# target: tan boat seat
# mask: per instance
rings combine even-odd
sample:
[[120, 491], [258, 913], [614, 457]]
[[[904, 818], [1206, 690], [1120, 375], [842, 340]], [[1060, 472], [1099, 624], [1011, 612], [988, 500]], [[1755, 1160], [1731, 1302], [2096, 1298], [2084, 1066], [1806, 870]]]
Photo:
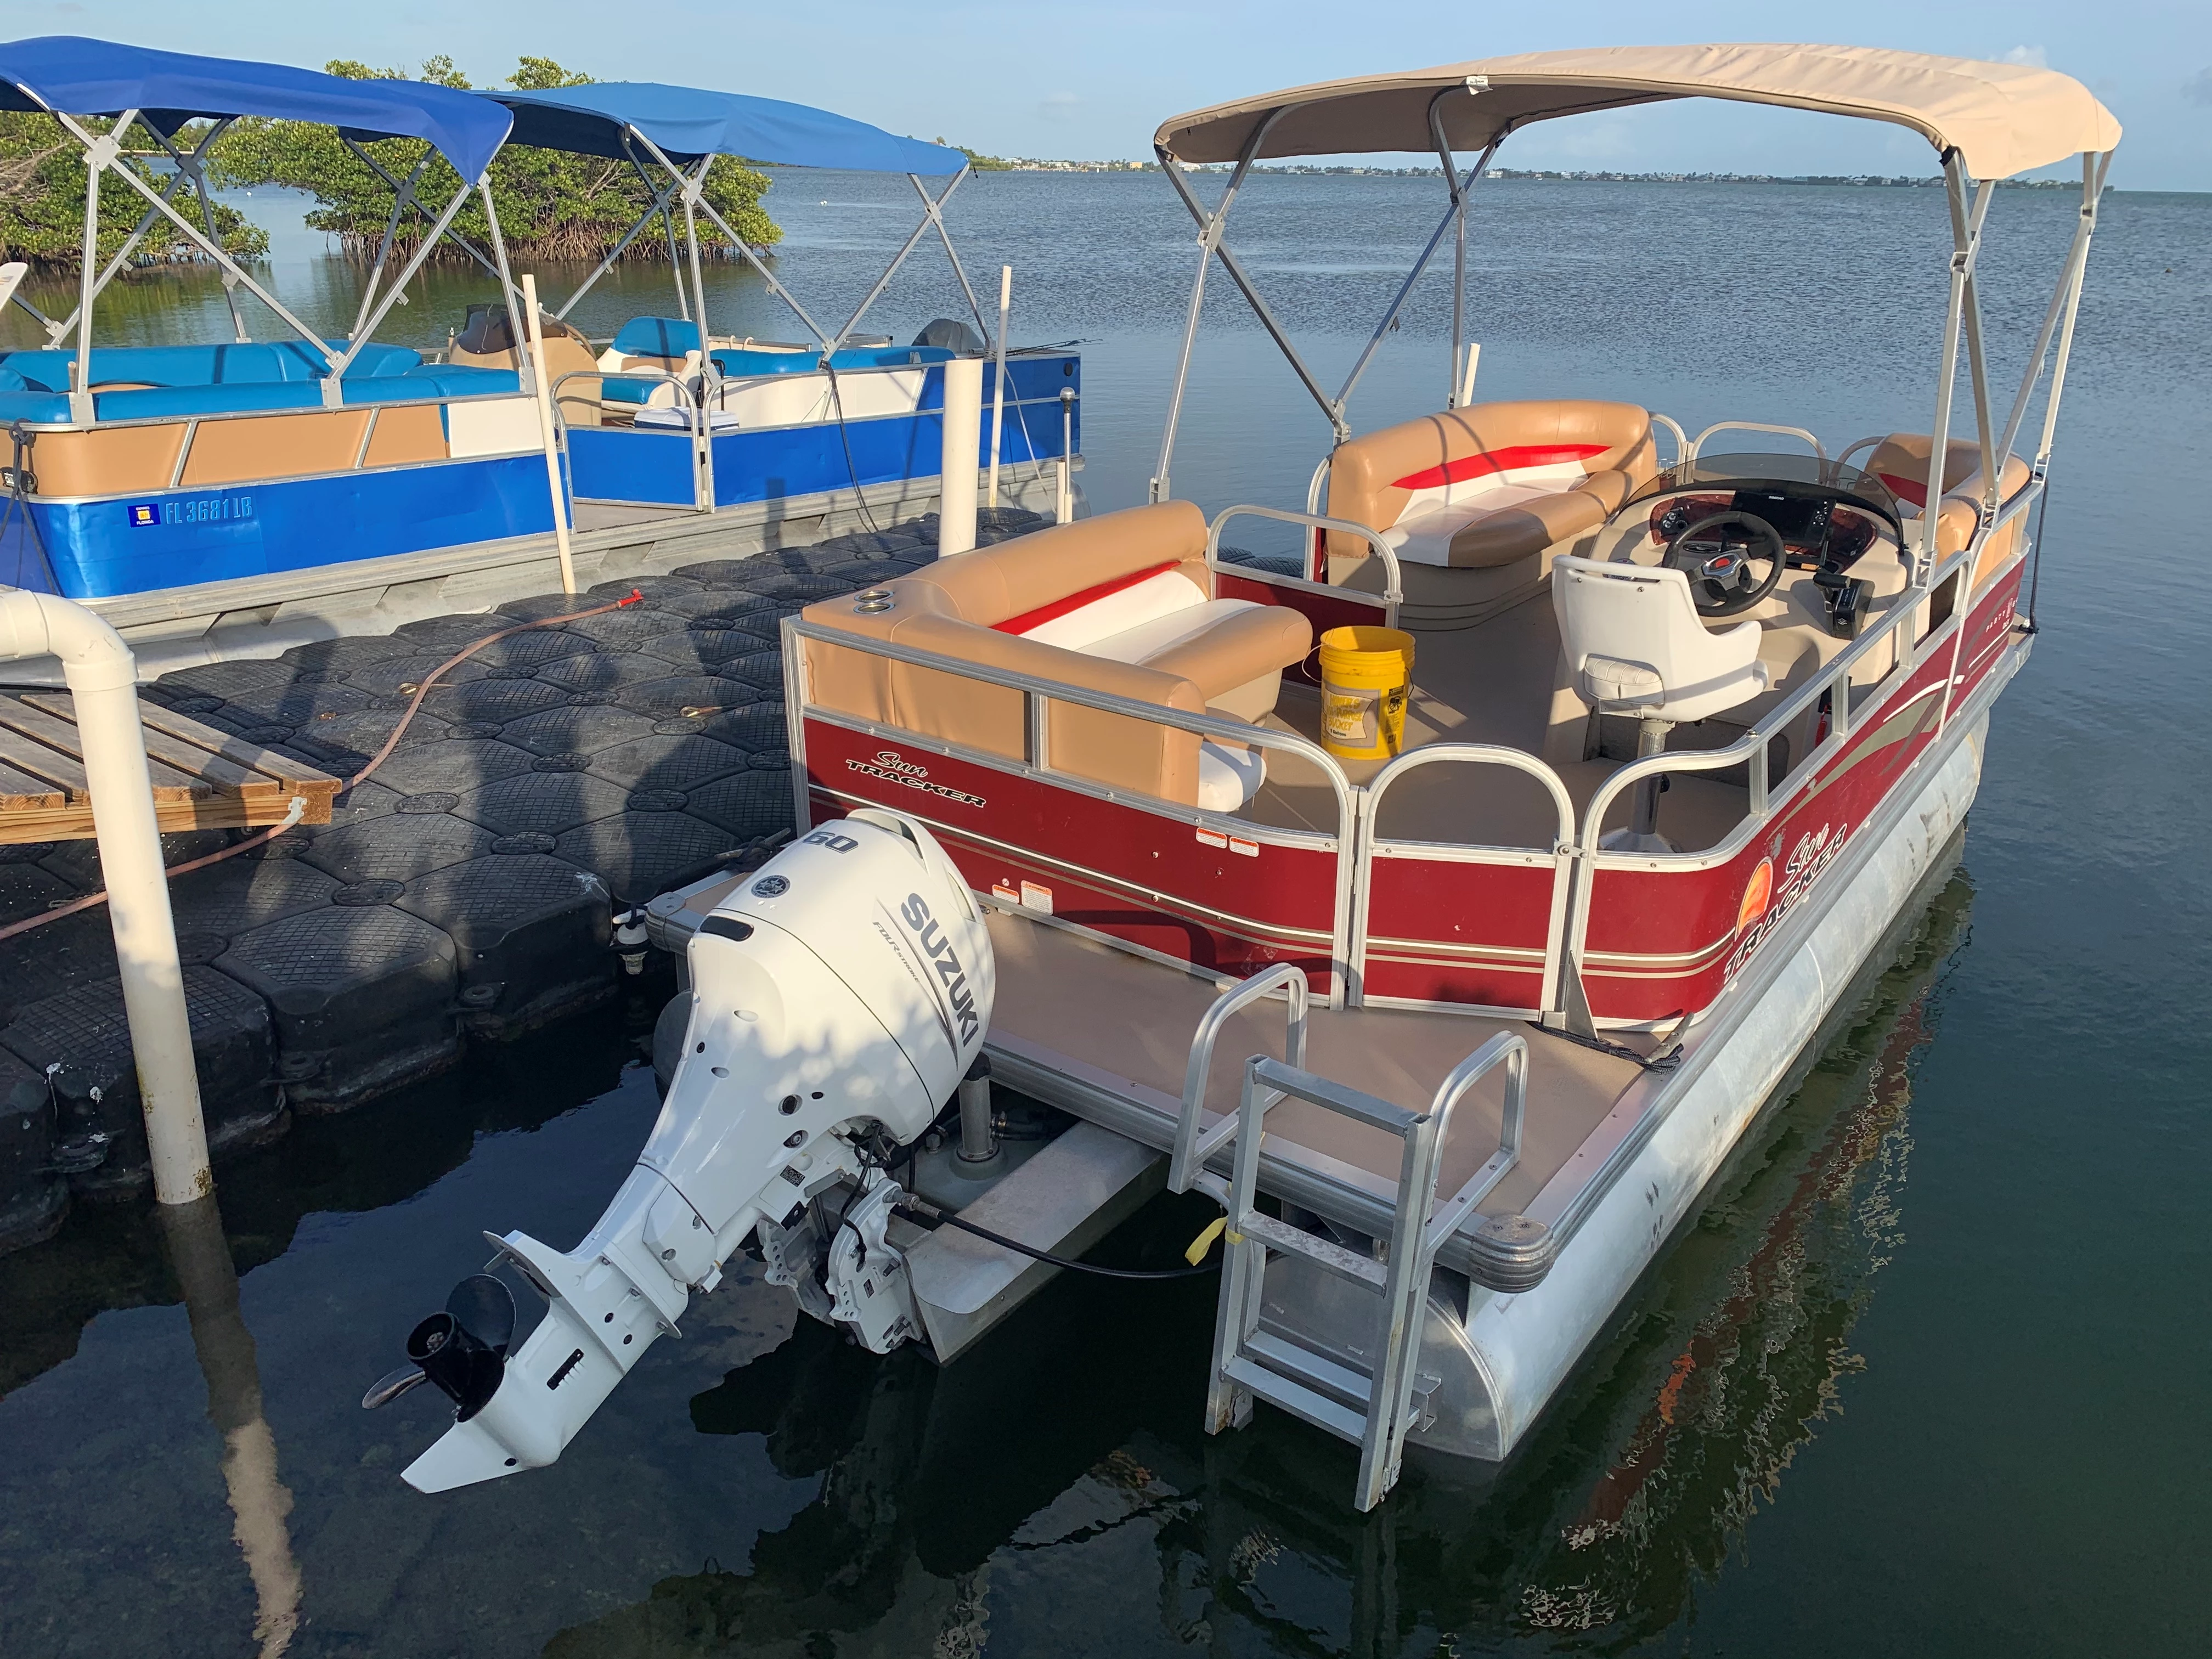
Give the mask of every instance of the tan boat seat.
[[[1302, 661], [1312, 647], [1310, 623], [1290, 609], [1216, 597], [1205, 561], [1206, 525], [1191, 503], [1168, 502], [1094, 517], [943, 560], [884, 586], [884, 608], [862, 611], [853, 597], [820, 602], [803, 612], [811, 623], [1175, 709], [1255, 720], [1273, 708], [1282, 670]], [[1057, 701], [1048, 703], [1046, 743], [1052, 768], [1097, 782], [1224, 811], [1248, 801], [1264, 774], [1255, 752], [1164, 726]], [[1014, 759], [1025, 753], [1026, 714], [1024, 693], [812, 640], [805, 650], [813, 702], [869, 720]]]
[[[1589, 535], [1656, 471], [1648, 412], [1633, 405], [1586, 399], [1487, 403], [1418, 419], [1346, 441], [1330, 458], [1328, 513], [1377, 529], [1401, 562], [1407, 620], [1433, 627], [1468, 627], [1540, 590], [1553, 556]], [[1380, 572], [1359, 568], [1370, 555], [1365, 544], [1340, 532], [1328, 538], [1332, 581], [1379, 591]]]
[[[1967, 545], [1979, 523], [1979, 503], [1984, 487], [1978, 441], [1954, 440], [1946, 444], [1942, 500], [1936, 528], [1936, 549], [1940, 556], [1959, 552]], [[1865, 466], [1892, 490], [1904, 510], [1917, 516], [1924, 513], [1933, 437], [1920, 434], [1891, 434], [1876, 445]], [[1977, 562], [1972, 584], [1977, 588], [2010, 556], [2019, 542], [2023, 520], [2017, 517], [1992, 537]], [[2009, 500], [2029, 483], [2032, 470], [2017, 454], [2007, 455], [2000, 467], [1999, 501]]]
[[[595, 426], [600, 424], [601, 382], [595, 374], [597, 361], [583, 337], [564, 322], [540, 310], [539, 325], [546, 362], [548, 386], [567, 425]], [[504, 306], [471, 306], [465, 328], [454, 339], [447, 361], [458, 365], [520, 370], [522, 362]], [[563, 383], [563, 376], [579, 375]]]

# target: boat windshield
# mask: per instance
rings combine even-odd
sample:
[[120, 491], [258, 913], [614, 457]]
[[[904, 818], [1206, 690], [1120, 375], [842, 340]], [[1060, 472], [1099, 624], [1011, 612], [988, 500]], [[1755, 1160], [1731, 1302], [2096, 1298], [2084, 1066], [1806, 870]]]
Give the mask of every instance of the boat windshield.
[[1893, 532], [1899, 529], [1899, 511], [1894, 495], [1878, 476], [1861, 469], [1799, 453], [1738, 453], [1701, 455], [1662, 471], [1630, 497], [1621, 512], [1665, 495], [1691, 490], [1749, 492], [1804, 501], [1829, 501], [1861, 508], [1886, 520]]

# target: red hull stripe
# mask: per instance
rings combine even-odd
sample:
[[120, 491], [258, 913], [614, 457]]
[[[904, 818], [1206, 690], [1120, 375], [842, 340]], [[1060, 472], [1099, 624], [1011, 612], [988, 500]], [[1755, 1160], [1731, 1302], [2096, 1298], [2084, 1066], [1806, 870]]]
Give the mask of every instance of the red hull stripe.
[[1586, 461], [1606, 452], [1607, 446], [1595, 444], [1514, 446], [1467, 456], [1397, 480], [1394, 487], [1412, 490], [1432, 489], [1523, 468]]
[[992, 625], [995, 630], [1018, 635], [1069, 614], [1086, 605], [1129, 588], [1178, 567], [1182, 561], [1173, 560], [1104, 582]]

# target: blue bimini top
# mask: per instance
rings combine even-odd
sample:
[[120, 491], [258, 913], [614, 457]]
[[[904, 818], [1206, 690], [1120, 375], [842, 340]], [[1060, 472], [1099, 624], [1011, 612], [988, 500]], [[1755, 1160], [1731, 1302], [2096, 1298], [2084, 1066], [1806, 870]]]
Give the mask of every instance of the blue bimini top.
[[0, 43], [0, 109], [114, 117], [133, 109], [167, 136], [191, 119], [247, 116], [298, 120], [331, 126], [356, 140], [407, 136], [428, 142], [471, 184], [478, 179], [507, 137], [514, 119], [505, 109], [475, 94], [426, 82], [396, 80], [353, 80], [284, 65], [168, 52], [77, 37], [57, 36]]
[[805, 106], [747, 95], [644, 82], [603, 82], [532, 91], [489, 91], [477, 95], [513, 112], [513, 141], [531, 146], [623, 160], [623, 130], [633, 127], [675, 162], [687, 162], [708, 155], [724, 155], [773, 165], [902, 173], [929, 176], [956, 175], [968, 162], [958, 150], [894, 135], [860, 121]]

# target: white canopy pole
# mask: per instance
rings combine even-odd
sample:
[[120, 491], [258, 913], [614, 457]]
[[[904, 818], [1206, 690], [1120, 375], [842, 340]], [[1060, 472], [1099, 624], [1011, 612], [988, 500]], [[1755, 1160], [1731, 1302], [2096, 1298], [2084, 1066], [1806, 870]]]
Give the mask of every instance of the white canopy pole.
[[2081, 242], [2081, 252], [2052, 368], [2052, 378], [2035, 465], [2039, 475], [2045, 471], [2054, 440], [2061, 398], [2065, 382], [2085, 275], [2089, 234], [2093, 234], [2112, 154], [2108, 150], [2094, 158], [2086, 153], [2082, 158], [2083, 191], [2081, 216], [2087, 228]]
[[998, 327], [995, 337], [994, 380], [988, 467], [988, 506], [994, 509], [999, 506], [1000, 460], [1006, 374], [1006, 337], [1010, 317], [1012, 265], [1002, 265]]
[[520, 279], [537, 408], [552, 509], [555, 538], [562, 592], [570, 595], [577, 592], [572, 556], [567, 502], [559, 457], [552, 399], [542, 338], [535, 274], [525, 273]]

